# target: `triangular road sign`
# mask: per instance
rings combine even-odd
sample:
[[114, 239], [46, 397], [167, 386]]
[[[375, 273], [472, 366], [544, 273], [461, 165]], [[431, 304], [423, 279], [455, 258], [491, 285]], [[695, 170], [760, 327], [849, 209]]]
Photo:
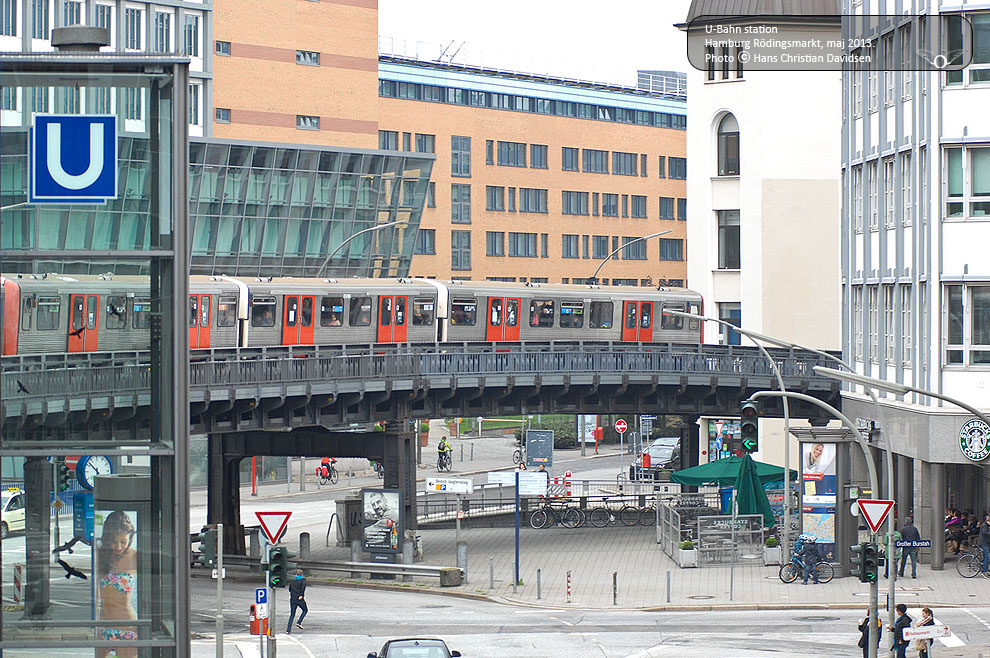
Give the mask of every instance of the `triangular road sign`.
[[[271, 544], [276, 544], [286, 527], [289, 518], [293, 512], [255, 512], [263, 531]], [[272, 529], [275, 529], [274, 533]]]
[[860, 511], [865, 519], [872, 533], [877, 533], [894, 504], [894, 500], [883, 500], [861, 499], [857, 501]]

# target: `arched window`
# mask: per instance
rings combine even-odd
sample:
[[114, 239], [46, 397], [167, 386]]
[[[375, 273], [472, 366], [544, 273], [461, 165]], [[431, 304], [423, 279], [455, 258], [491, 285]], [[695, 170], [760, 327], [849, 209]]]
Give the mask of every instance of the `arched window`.
[[721, 120], [718, 127], [718, 176], [739, 175], [739, 133], [738, 124], [733, 114], [726, 114]]

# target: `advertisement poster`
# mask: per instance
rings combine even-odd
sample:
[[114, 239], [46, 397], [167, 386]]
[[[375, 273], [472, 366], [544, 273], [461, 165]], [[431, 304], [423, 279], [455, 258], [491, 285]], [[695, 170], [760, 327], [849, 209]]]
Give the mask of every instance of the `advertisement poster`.
[[708, 461], [711, 462], [734, 455], [733, 449], [738, 448], [739, 438], [739, 419], [730, 420], [710, 419], [708, 423]]
[[[138, 618], [136, 609], [138, 589], [137, 566], [137, 552], [140, 548], [137, 542], [138, 512], [121, 510], [95, 510], [94, 515], [94, 533], [96, 540], [94, 555], [94, 597], [97, 619], [115, 620], [113, 626], [99, 628], [100, 639], [111, 641], [138, 639], [137, 628], [127, 626], [122, 620], [134, 620]], [[102, 654], [98, 648], [97, 655], [109, 655], [109, 651]]]
[[579, 442], [583, 442], [587, 444], [594, 444], [595, 440], [594, 436], [596, 427], [598, 426], [598, 415], [576, 415], [577, 423], [577, 435]]
[[402, 551], [401, 504], [401, 491], [394, 489], [362, 489], [363, 550], [371, 552], [398, 553]]
[[834, 558], [837, 483], [835, 462], [836, 454], [836, 444], [816, 442], [817, 443], [801, 443], [801, 481], [802, 531], [816, 536], [819, 548], [819, 552], [830, 559]]

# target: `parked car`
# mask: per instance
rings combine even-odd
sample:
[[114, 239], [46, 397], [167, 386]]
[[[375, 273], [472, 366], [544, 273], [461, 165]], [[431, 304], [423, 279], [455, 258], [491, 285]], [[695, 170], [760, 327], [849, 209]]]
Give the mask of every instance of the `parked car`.
[[8, 490], [2, 492], [2, 498], [0, 498], [0, 537], [5, 538], [12, 532], [19, 531], [23, 531], [25, 527], [25, 501], [24, 492], [20, 490]]
[[368, 658], [456, 658], [461, 656], [459, 651], [449, 649], [443, 640], [432, 638], [407, 638], [403, 639], [390, 640], [383, 646], [380, 652], [372, 652], [368, 654]]
[[[653, 440], [630, 466], [629, 476], [631, 480], [646, 479], [657, 479], [660, 471], [665, 469], [670, 470], [678, 470], [680, 466], [680, 437], [662, 437]], [[649, 454], [648, 465], [644, 465], [643, 454]]]

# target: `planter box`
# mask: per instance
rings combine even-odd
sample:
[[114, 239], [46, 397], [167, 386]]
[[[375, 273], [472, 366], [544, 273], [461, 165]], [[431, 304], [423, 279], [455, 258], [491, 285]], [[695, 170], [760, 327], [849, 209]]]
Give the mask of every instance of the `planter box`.
[[779, 545], [775, 547], [764, 547], [764, 562], [765, 566], [774, 565], [780, 565], [782, 557], [781, 547]]
[[676, 552], [676, 561], [680, 568], [689, 568], [698, 566], [698, 549], [689, 549], [687, 550], [678, 548]]

